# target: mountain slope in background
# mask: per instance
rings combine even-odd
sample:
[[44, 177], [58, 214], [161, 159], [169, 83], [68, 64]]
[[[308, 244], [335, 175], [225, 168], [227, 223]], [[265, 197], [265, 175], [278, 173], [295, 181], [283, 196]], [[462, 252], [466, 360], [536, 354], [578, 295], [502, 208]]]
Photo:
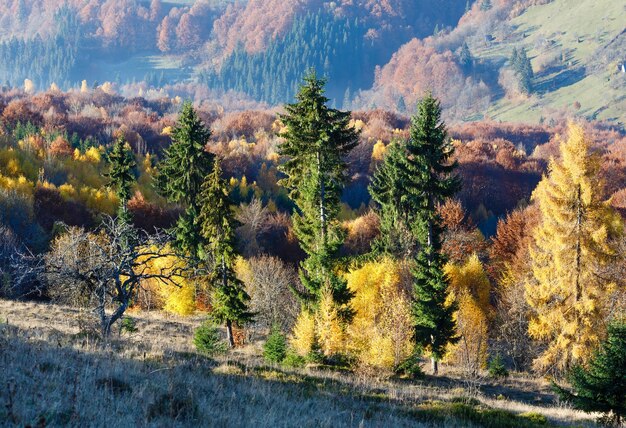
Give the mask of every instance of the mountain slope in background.
[[[608, 0], [449, 0], [434, 2], [426, 0], [339, 0], [332, 2], [320, 0], [201, 0], [149, 1], [123, 0], [0, 0], [0, 82], [8, 86], [23, 86], [25, 78], [32, 81], [28, 89], [46, 90], [52, 83], [62, 88], [78, 87], [84, 78], [90, 86], [109, 81], [123, 95], [157, 97], [178, 95], [198, 100], [229, 97], [230, 108], [256, 101], [272, 106], [291, 100], [306, 68], [313, 67], [330, 78], [329, 95], [335, 105], [353, 109], [384, 108], [410, 114], [417, 99], [429, 90], [441, 99], [449, 121], [492, 120], [542, 122], [569, 116], [605, 120], [623, 128], [626, 121], [626, 74], [618, 67], [626, 61], [626, 4]], [[533, 69], [532, 91], [521, 90], [520, 76], [510, 59], [514, 49], [525, 52]]]
[[[576, 115], [591, 119], [604, 119], [623, 126], [626, 121], [626, 75], [618, 68], [626, 59], [626, 37], [624, 29], [626, 6], [619, 2], [587, 0], [555, 0], [541, 4], [501, 1], [484, 11], [479, 1], [464, 17], [453, 31], [438, 34], [423, 41], [413, 40], [398, 51], [377, 77], [373, 90], [366, 94], [364, 101], [388, 108], [397, 108], [401, 96], [402, 105], [412, 105], [427, 89], [439, 96], [452, 115], [467, 120], [486, 117], [506, 121], [527, 121], [534, 122]], [[526, 51], [533, 68], [532, 90], [528, 95], [519, 90], [510, 60], [513, 49]], [[461, 53], [463, 43], [468, 46], [472, 61], [463, 68]]]

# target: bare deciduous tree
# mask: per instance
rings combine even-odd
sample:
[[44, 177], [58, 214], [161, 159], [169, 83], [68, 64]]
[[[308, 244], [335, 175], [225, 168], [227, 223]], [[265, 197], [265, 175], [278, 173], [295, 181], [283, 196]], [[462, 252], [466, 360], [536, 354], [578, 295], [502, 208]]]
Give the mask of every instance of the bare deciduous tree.
[[247, 205], [241, 204], [237, 219], [242, 225], [236, 229], [239, 240], [242, 245], [241, 252], [244, 257], [250, 257], [259, 255], [262, 250], [259, 244], [258, 239], [259, 235], [267, 228], [266, 222], [268, 217], [268, 212], [260, 200], [255, 198]]
[[48, 284], [49, 293], [55, 300], [92, 309], [98, 318], [102, 336], [106, 337], [110, 334], [113, 324], [121, 318], [135, 297], [143, 281], [153, 279], [176, 286], [178, 281], [186, 272], [176, 265], [162, 267], [155, 271], [151, 267], [155, 259], [174, 255], [166, 247], [166, 237], [158, 234], [152, 235], [140, 233], [126, 223], [108, 217], [97, 232], [90, 232], [80, 228], [70, 228], [53, 242], [51, 251], [44, 256], [43, 272]]
[[298, 281], [295, 270], [276, 257], [262, 256], [249, 259], [249, 270], [243, 279], [248, 293], [251, 297], [250, 306], [251, 311], [255, 313], [255, 322], [260, 326], [267, 328], [277, 324], [285, 331], [290, 329], [298, 315], [300, 307], [289, 287]]

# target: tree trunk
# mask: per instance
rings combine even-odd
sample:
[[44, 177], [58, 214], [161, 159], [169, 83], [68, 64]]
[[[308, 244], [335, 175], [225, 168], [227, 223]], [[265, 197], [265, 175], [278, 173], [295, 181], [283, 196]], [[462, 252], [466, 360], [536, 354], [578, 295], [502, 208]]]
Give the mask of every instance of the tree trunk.
[[228, 343], [230, 348], [234, 348], [235, 345], [234, 340], [232, 328], [232, 322], [231, 320], [227, 320], [226, 325], [227, 333], [227, 337]]
[[322, 239], [323, 244], [325, 244], [326, 234], [326, 222], [325, 199], [325, 184], [323, 179], [323, 175], [321, 161], [321, 155], [318, 151], [317, 155], [318, 173], [320, 184], [320, 223]]
[[438, 361], [433, 357], [431, 357], [431, 366], [433, 375], [438, 375]]
[[579, 184], [577, 192], [577, 202], [576, 200], [577, 208], [576, 231], [576, 250], [575, 273], [575, 301], [577, 302], [581, 300], [582, 296], [582, 291], [580, 282], [581, 262], [581, 242], [582, 236], [581, 238], [582, 230], [581, 232], [583, 218], [582, 203], [581, 187]]
[[128, 305], [126, 302], [123, 302], [116, 310], [111, 316], [106, 319], [105, 325], [103, 330], [105, 337], [109, 337], [113, 324], [116, 322], [122, 317], [126, 310]]
[[[428, 221], [427, 247], [431, 250], [428, 254], [428, 265], [431, 266], [433, 261], [434, 251], [434, 227], [433, 220], [431, 217]], [[428, 206], [429, 212], [434, 212], [435, 209], [432, 197], [429, 194], [428, 199]]]
[[[232, 320], [226, 320], [227, 337], [228, 343], [230, 348], [234, 348], [235, 345], [234, 340], [232, 326]], [[226, 269], [225, 261], [225, 257], [226, 256], [222, 255], [222, 278], [224, 290], [226, 290], [228, 283], [228, 279]]]

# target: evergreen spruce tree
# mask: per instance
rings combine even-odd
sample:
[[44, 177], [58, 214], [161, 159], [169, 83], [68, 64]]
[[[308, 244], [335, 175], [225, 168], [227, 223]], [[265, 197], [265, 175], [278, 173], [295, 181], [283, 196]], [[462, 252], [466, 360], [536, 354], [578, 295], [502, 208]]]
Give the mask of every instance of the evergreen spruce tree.
[[415, 214], [415, 219], [412, 223], [414, 235], [421, 248], [413, 271], [414, 283], [414, 300], [412, 309], [415, 325], [415, 335], [417, 343], [429, 351], [431, 355], [433, 374], [438, 372], [438, 361], [443, 355], [446, 345], [456, 341], [455, 324], [452, 317], [456, 307], [445, 304], [448, 292], [448, 279], [443, 270], [446, 261], [441, 251], [441, 239], [442, 229], [436, 207], [438, 203], [453, 196], [460, 189], [460, 181], [453, 173], [457, 163], [450, 161], [454, 150], [448, 139], [445, 125], [441, 120], [441, 108], [439, 102], [429, 94], [419, 103], [417, 113], [412, 119], [405, 166], [407, 177], [404, 181], [406, 190], [406, 202]]
[[412, 257], [416, 251], [415, 240], [411, 232], [410, 224], [412, 219], [411, 209], [406, 202], [406, 181], [409, 177], [405, 169], [407, 155], [405, 142], [395, 141], [389, 145], [383, 161], [372, 176], [369, 192], [372, 198], [378, 205], [378, 215], [380, 223], [380, 236], [374, 241], [372, 248], [375, 254], [384, 254], [399, 258], [405, 258]]
[[166, 149], [164, 159], [158, 164], [158, 174], [156, 178], [157, 189], [171, 202], [181, 205], [185, 210], [179, 218], [173, 230], [175, 237], [174, 245], [177, 250], [197, 260], [202, 259], [202, 247], [203, 241], [198, 221], [199, 209], [199, 197], [202, 184], [209, 173], [213, 162], [213, 155], [206, 151], [205, 147], [211, 135], [210, 130], [206, 128], [198, 116], [191, 103], [185, 103], [182, 108], [180, 116], [172, 132], [172, 145]]
[[289, 194], [296, 207], [293, 217], [294, 229], [302, 248], [309, 257], [301, 264], [300, 277], [306, 291], [297, 293], [303, 302], [309, 306], [316, 306], [325, 288], [332, 293], [334, 302], [343, 309], [342, 315], [349, 316], [348, 304], [351, 296], [345, 281], [336, 274], [333, 269], [338, 250], [343, 240], [342, 232], [337, 218], [340, 204], [340, 197], [347, 179], [345, 156], [358, 144], [358, 134], [349, 124], [351, 114], [326, 107], [328, 100], [324, 95], [325, 80], [317, 77], [314, 71], [309, 71], [296, 97], [296, 102], [285, 106], [287, 113], [280, 117], [286, 128], [283, 135], [284, 141], [279, 148], [279, 153], [287, 159], [281, 168], [287, 177], [280, 182], [289, 190]]
[[459, 55], [459, 63], [463, 68], [467, 70], [471, 68], [473, 63], [473, 60], [468, 46], [466, 42], [464, 42], [461, 48]]
[[570, 373], [569, 378], [573, 391], [558, 386], [553, 384], [556, 391], [562, 399], [572, 402], [576, 408], [589, 412], [600, 412], [605, 414], [599, 421], [604, 424], [617, 427], [621, 426], [622, 420], [626, 413], [626, 323], [623, 319], [610, 324], [608, 328], [608, 337], [602, 344], [586, 367], [579, 365], [575, 366]]
[[115, 141], [112, 151], [108, 154], [109, 172], [105, 175], [109, 180], [109, 186], [114, 189], [119, 200], [119, 204], [117, 216], [119, 220], [128, 224], [131, 220], [131, 216], [127, 209], [127, 203], [130, 198], [133, 184], [135, 180], [134, 170], [136, 165], [132, 151], [122, 136]]
[[533, 88], [532, 82], [534, 75], [531, 62], [527, 55], [526, 50], [522, 48], [519, 52], [517, 61], [516, 66], [516, 73], [519, 79], [520, 88], [524, 93], [529, 94], [532, 92]]
[[233, 323], [241, 325], [252, 320], [252, 314], [248, 308], [248, 302], [250, 298], [243, 287], [243, 283], [238, 279], [234, 270], [234, 263], [237, 255], [236, 251], [235, 230], [237, 222], [233, 214], [226, 184], [221, 177], [221, 166], [216, 158], [212, 171], [203, 183], [200, 198], [201, 204], [199, 220], [202, 235], [206, 241], [206, 252], [213, 258], [213, 270], [209, 276], [209, 280], [214, 289], [212, 296], [212, 303], [213, 307], [212, 316], [215, 321], [226, 325], [228, 342], [230, 347], [234, 347]]

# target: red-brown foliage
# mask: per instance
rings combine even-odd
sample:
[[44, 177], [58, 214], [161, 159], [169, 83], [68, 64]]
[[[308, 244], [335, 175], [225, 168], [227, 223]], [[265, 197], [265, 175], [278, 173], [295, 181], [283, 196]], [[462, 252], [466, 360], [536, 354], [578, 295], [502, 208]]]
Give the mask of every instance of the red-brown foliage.
[[20, 122], [24, 124], [28, 122], [35, 125], [41, 126], [43, 123], [43, 116], [35, 110], [28, 99], [15, 99], [10, 101], [3, 111], [2, 116], [5, 121], [14, 124]]
[[61, 136], [57, 136], [50, 144], [49, 151], [50, 155], [57, 157], [65, 157], [73, 155], [73, 150], [71, 146], [67, 140]]
[[379, 234], [379, 218], [374, 212], [370, 211], [354, 220], [347, 223], [347, 235], [341, 250], [341, 255], [358, 255], [365, 254], [370, 251], [372, 242]]
[[610, 201], [611, 201], [611, 206], [617, 210], [621, 214], [624, 219], [626, 219], [626, 187], [612, 194]]
[[491, 269], [492, 272], [502, 272], [506, 264], [513, 265], [517, 263], [522, 263], [527, 259], [529, 245], [531, 241], [534, 228], [538, 225], [540, 218], [539, 208], [535, 205], [532, 205], [525, 208], [514, 210], [498, 222], [496, 234], [492, 241], [490, 249]]
[[230, 139], [237, 138], [242, 136], [248, 139], [252, 138], [259, 131], [264, 131], [268, 133], [272, 132], [272, 125], [276, 119], [275, 115], [269, 112], [257, 111], [245, 111], [241, 112], [228, 113], [221, 119], [221, 128], [219, 136], [215, 135], [222, 141]]
[[158, 206], [145, 200], [144, 196], [140, 192], [136, 192], [134, 196], [128, 201], [128, 208], [132, 215], [133, 222], [135, 226], [148, 232], [154, 232], [155, 228], [162, 229], [172, 227], [178, 217], [178, 211], [171, 209], [166, 209]]
[[280, 0], [250, 0], [245, 6], [240, 3], [231, 4], [220, 18], [214, 22], [213, 30], [218, 42], [227, 54], [231, 53], [240, 42], [248, 52], [261, 52], [269, 42], [285, 32], [291, 24], [295, 15], [311, 4], [316, 2], [322, 5], [320, 0], [307, 0], [295, 2]]
[[376, 104], [391, 108], [395, 107], [398, 97], [402, 96], [408, 106], [413, 105], [429, 91], [440, 100], [444, 107], [452, 106], [463, 86], [465, 79], [461, 70], [455, 61], [454, 55], [449, 51], [437, 52], [435, 48], [420, 40], [414, 39], [399, 49], [382, 69], [376, 79], [374, 86]]
[[528, 150], [532, 151], [535, 146], [547, 143], [550, 139], [552, 134], [548, 128], [542, 125], [497, 123], [490, 121], [482, 121], [455, 125], [450, 128], [450, 133], [453, 138], [465, 141], [480, 139], [488, 140], [503, 139], [515, 144], [523, 143]]
[[451, 262], [459, 264], [464, 263], [470, 255], [476, 253], [481, 259], [485, 258], [488, 245], [482, 234], [475, 226], [471, 218], [458, 200], [449, 200], [438, 207], [438, 212], [441, 217], [444, 229], [442, 250]]

